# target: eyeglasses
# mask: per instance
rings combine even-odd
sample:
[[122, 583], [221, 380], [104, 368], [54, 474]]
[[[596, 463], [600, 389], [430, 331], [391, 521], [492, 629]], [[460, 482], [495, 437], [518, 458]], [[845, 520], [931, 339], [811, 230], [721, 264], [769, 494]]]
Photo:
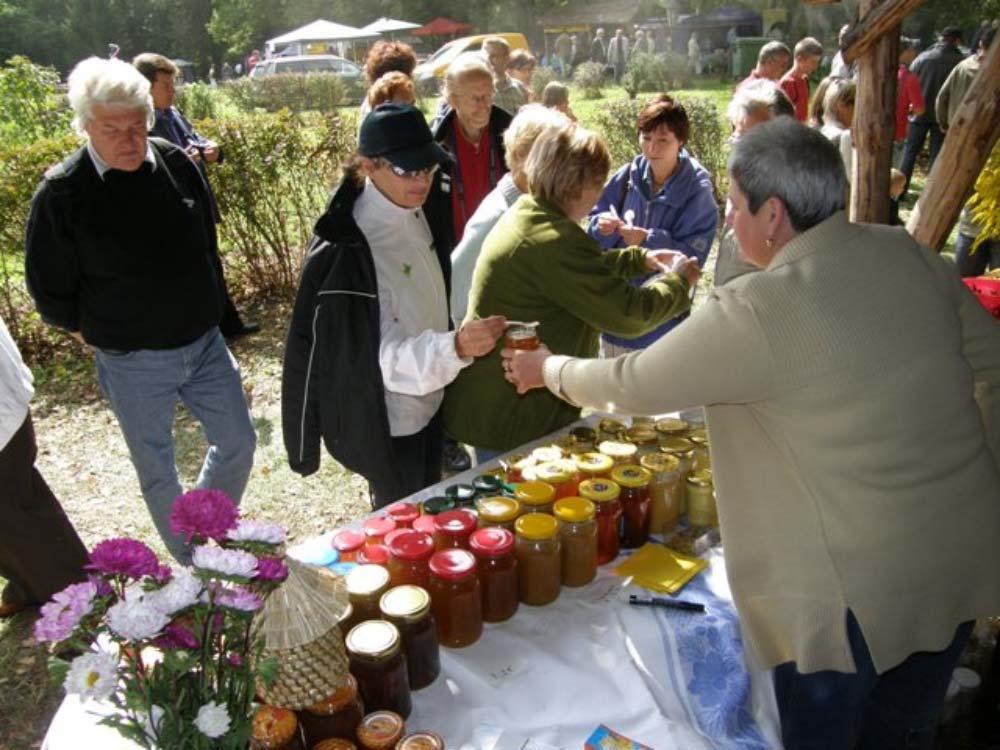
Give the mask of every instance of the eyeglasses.
[[390, 170], [394, 175], [400, 178], [410, 180], [416, 180], [420, 179], [429, 180], [433, 178], [440, 166], [436, 164], [429, 168], [414, 170], [406, 170], [384, 159], [377, 160], [379, 166], [384, 166]]

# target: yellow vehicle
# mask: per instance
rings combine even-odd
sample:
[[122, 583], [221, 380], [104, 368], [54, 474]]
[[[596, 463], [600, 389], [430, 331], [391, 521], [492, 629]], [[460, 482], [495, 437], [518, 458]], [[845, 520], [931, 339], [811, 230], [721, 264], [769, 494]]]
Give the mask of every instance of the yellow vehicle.
[[528, 49], [528, 44], [524, 35], [519, 32], [482, 34], [459, 38], [447, 43], [440, 48], [425, 61], [416, 67], [413, 76], [419, 90], [426, 93], [436, 93], [440, 81], [443, 77], [448, 66], [461, 54], [465, 52], [481, 50], [483, 40], [489, 37], [501, 37], [507, 41], [511, 50], [520, 49]]

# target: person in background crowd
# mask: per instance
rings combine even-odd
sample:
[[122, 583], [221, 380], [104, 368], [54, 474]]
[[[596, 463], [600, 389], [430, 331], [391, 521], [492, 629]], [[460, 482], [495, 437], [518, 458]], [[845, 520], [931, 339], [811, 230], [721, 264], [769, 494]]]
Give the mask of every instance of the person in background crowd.
[[[628, 414], [659, 414], [704, 404], [712, 447], [712, 464], [728, 579], [751, 662], [772, 672], [784, 746], [786, 750], [932, 748], [939, 714], [952, 673], [977, 617], [993, 616], [1000, 605], [1000, 545], [1000, 440], [986, 425], [997, 424], [1000, 400], [976, 402], [975, 391], [994, 397], [1000, 387], [1000, 328], [957, 279], [951, 264], [898, 228], [849, 222], [845, 210], [846, 179], [838, 152], [819, 133], [785, 117], [752, 129], [736, 143], [729, 160], [730, 204], [727, 217], [744, 257], [760, 269], [715, 290], [687, 322], [646, 350], [610, 362], [551, 355], [546, 349], [502, 351], [512, 381], [525, 399], [540, 393], [582, 406]], [[926, 451], [927, 431], [942, 438]]]
[[897, 93], [896, 124], [893, 149], [893, 164], [898, 167], [901, 162], [909, 118], [921, 117], [926, 107], [919, 80], [909, 68], [917, 54], [918, 40], [903, 37], [900, 41], [900, 54], [897, 78]]
[[233, 70], [232, 65], [227, 61], [222, 62], [222, 77], [223, 81], [227, 81], [233, 79]]
[[602, 28], [598, 28], [595, 33], [594, 39], [592, 40], [590, 48], [590, 61], [596, 62], [605, 65], [607, 60], [607, 51], [605, 45], [605, 30]]
[[962, 37], [962, 31], [956, 27], [947, 27], [942, 33], [938, 42], [917, 56], [909, 67], [919, 80], [926, 107], [922, 115], [910, 117], [900, 168], [910, 183], [917, 158], [929, 136], [929, 153], [928, 172], [935, 161], [944, 138], [936, 120], [935, 104], [939, 90], [955, 66], [965, 58], [958, 46]]
[[520, 83], [528, 97], [527, 101], [532, 101], [534, 98], [532, 91], [532, 76], [537, 65], [537, 61], [533, 54], [527, 50], [521, 49], [511, 51], [507, 67], [507, 71], [508, 75]]
[[825, 93], [823, 123], [820, 129], [821, 133], [835, 145], [841, 155], [848, 181], [851, 182], [854, 157], [852, 130], [854, 119], [856, 84], [853, 79], [837, 78], [831, 82]]
[[[697, 267], [680, 253], [632, 248], [604, 252], [579, 226], [601, 191], [610, 166], [608, 149], [599, 135], [578, 127], [545, 129], [535, 140], [524, 167], [529, 194], [521, 196], [487, 236], [473, 275], [467, 321], [499, 314], [510, 320], [539, 321], [539, 335], [552, 344], [554, 351], [596, 354], [599, 331], [606, 330], [628, 336], [639, 335], [689, 307], [688, 291], [698, 275]], [[478, 462], [549, 433], [579, 418], [579, 411], [542, 392], [520, 398], [505, 381], [496, 352], [467, 367], [445, 392], [445, 423], [450, 434], [475, 448]], [[630, 286], [628, 279], [655, 271], [668, 272], [644, 287]]]
[[745, 79], [738, 84], [737, 89], [754, 81], [762, 80], [768, 80], [778, 83], [788, 68], [791, 57], [791, 53], [786, 45], [779, 41], [771, 41], [762, 46], [758, 54], [757, 65]]
[[567, 118], [560, 113], [533, 103], [522, 108], [506, 130], [503, 137], [505, 153], [510, 171], [502, 177], [498, 184], [482, 201], [468, 223], [462, 239], [452, 253], [451, 311], [453, 320], [458, 324], [465, 320], [474, 269], [486, 236], [504, 213], [522, 194], [527, 192], [527, 178], [524, 172], [524, 164], [532, 146], [540, 133], [549, 128], [567, 128], [572, 125]]
[[568, 87], [560, 82], [556, 81], [550, 81], [543, 90], [542, 99], [542, 105], [548, 108], [555, 109], [568, 117], [572, 122], [576, 122], [577, 119], [570, 106], [570, 92]]
[[321, 436], [330, 453], [344, 466], [369, 480], [373, 507], [380, 508], [440, 480], [443, 439], [440, 413], [444, 387], [477, 358], [492, 350], [506, 323], [501, 317], [471, 321], [453, 332], [448, 311], [451, 243], [448, 198], [442, 193], [440, 170], [451, 158], [434, 140], [422, 113], [413, 106], [389, 103], [375, 107], [362, 124], [357, 158], [350, 163], [324, 214], [317, 222], [297, 293], [285, 351], [282, 394], [284, 440], [291, 469], [306, 476], [319, 468]]
[[29, 404], [34, 393], [32, 373], [25, 365], [4, 321], [0, 317], [0, 484], [3, 488], [0, 513], [0, 574], [6, 581], [0, 601], [0, 619], [9, 618], [26, 609], [40, 606], [69, 584], [85, 579], [84, 565], [89, 561], [87, 551], [54, 494], [35, 465], [37, 448]]
[[701, 49], [699, 43], [696, 32], [692, 32], [687, 43], [687, 72], [693, 75], [701, 75], [702, 71]]
[[[667, 95], [660, 95], [650, 100], [639, 113], [636, 125], [641, 153], [612, 176], [589, 213], [587, 232], [603, 249], [637, 247], [675, 250], [693, 259], [699, 267], [703, 265], [711, 248], [719, 218], [711, 176], [684, 147], [690, 137], [690, 124], [684, 105]], [[680, 316], [665, 322], [637, 339], [610, 330], [602, 336], [601, 351], [604, 356], [613, 356], [622, 351], [644, 348], [686, 318]], [[643, 278], [635, 278], [632, 285], [641, 285]]]
[[[796, 117], [795, 109], [791, 102], [779, 86], [769, 81], [760, 81], [746, 86], [735, 92], [727, 110], [727, 116], [733, 128], [732, 143], [736, 142], [754, 127], [778, 117]], [[735, 234], [727, 223], [721, 231], [713, 280], [715, 286], [722, 286], [737, 277], [759, 269], [740, 256]]]
[[795, 107], [796, 118], [802, 123], [806, 123], [808, 119], [809, 100], [809, 78], [816, 70], [823, 55], [822, 45], [815, 39], [811, 37], [805, 37], [795, 45], [794, 52], [793, 66], [780, 80], [780, 87]]
[[584, 44], [581, 41], [578, 34], [573, 34], [571, 38], [571, 54], [572, 66], [574, 69], [582, 63], [587, 61], [587, 51]]
[[811, 102], [809, 106], [809, 116], [808, 125], [813, 128], [818, 129], [822, 128], [824, 123], [824, 100], [829, 86], [838, 78], [829, 76], [821, 80], [813, 94]]
[[648, 53], [647, 42], [645, 32], [641, 29], [636, 29], [634, 36], [632, 48], [630, 54], [630, 59], [640, 54], [644, 54]]
[[246, 64], [246, 71], [248, 75], [252, 73], [254, 69], [260, 62], [261, 58], [259, 50], [254, 49], [247, 59]]
[[555, 53], [561, 61], [563, 68], [563, 73], [568, 74], [573, 64], [573, 43], [571, 38], [567, 33], [563, 32], [558, 36], [553, 45]]
[[838, 36], [838, 49], [831, 62], [830, 77], [837, 78], [854, 78], [856, 75], [856, 63], [847, 65], [843, 57], [843, 48], [846, 36], [850, 28], [850, 24], [846, 24], [841, 27]]
[[987, 19], [983, 19], [974, 34], [970, 43], [970, 47], [973, 52], [979, 49], [981, 41], [983, 36], [988, 30], [997, 28]]
[[[213, 191], [207, 177], [207, 164], [218, 163], [225, 157], [216, 142], [202, 137], [194, 130], [192, 125], [174, 105], [175, 83], [178, 70], [174, 63], [164, 56], [154, 53], [142, 53], [133, 59], [132, 64], [149, 81], [155, 114], [155, 122], [149, 134], [166, 140], [182, 149], [197, 166], [204, 179], [215, 221], [221, 221], [221, 217]], [[222, 282], [225, 298], [223, 316], [218, 326], [224, 337], [231, 339], [257, 332], [261, 328], [256, 322], [244, 322], [230, 296], [225, 281], [223, 268], [220, 262], [215, 271]]]
[[366, 102], [370, 111], [378, 105], [391, 102], [399, 104], [414, 104], [416, 100], [413, 81], [410, 77], [401, 72], [391, 71], [383, 75], [370, 86], [366, 96]]
[[494, 90], [493, 104], [506, 112], [512, 117], [516, 114], [518, 109], [529, 101], [528, 90], [521, 81], [508, 73], [508, 65], [510, 58], [510, 45], [503, 37], [496, 36], [483, 39], [482, 48], [492, 70]]
[[142, 493], [166, 547], [180, 563], [190, 563], [190, 549], [171, 531], [169, 517], [173, 502], [182, 491], [175, 464], [172, 430], [177, 402], [182, 401], [201, 424], [209, 446], [196, 486], [221, 490], [239, 502], [253, 464], [256, 439], [238, 367], [218, 328], [225, 299], [219, 267], [215, 219], [205, 182], [195, 163], [179, 148], [161, 139], [148, 139], [147, 130], [155, 120], [149, 81], [127, 62], [90, 58], [78, 64], [70, 74], [68, 96], [77, 130], [88, 142], [46, 175], [32, 201], [26, 237], [25, 272], [27, 287], [43, 320], [66, 331], [93, 349], [99, 383], [117, 418], [139, 478]]
[[[417, 63], [415, 52], [410, 45], [398, 41], [378, 40], [369, 50], [366, 56], [364, 66], [365, 78], [369, 88], [386, 73], [393, 72], [400, 72], [411, 78]], [[366, 97], [362, 102], [359, 113], [359, 129], [360, 123], [371, 109]]]
[[218, 84], [217, 78], [216, 67], [214, 63], [212, 63], [209, 68], [208, 73], [209, 85], [214, 87]]
[[607, 49], [607, 65], [613, 69], [613, 77], [615, 84], [619, 83], [627, 67], [630, 46], [628, 37], [625, 36], [622, 28], [616, 29], [614, 37], [609, 41]]
[[[996, 35], [997, 29], [989, 27], [979, 35], [979, 45], [974, 53], [954, 67], [939, 91], [936, 102], [936, 116], [940, 129], [945, 133], [955, 119], [962, 101], [979, 72], [986, 54]], [[962, 211], [958, 227], [955, 259], [961, 276], [979, 276], [989, 269], [1000, 268], [1000, 237], [991, 237], [983, 240], [973, 253], [972, 248], [983, 229], [966, 206]]]

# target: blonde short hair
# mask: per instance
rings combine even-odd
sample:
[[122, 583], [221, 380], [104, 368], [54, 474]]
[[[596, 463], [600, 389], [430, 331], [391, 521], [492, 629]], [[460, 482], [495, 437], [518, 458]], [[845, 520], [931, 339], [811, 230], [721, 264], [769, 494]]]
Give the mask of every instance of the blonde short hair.
[[155, 121], [153, 102], [150, 92], [150, 82], [132, 65], [121, 60], [90, 57], [78, 63], [69, 75], [67, 97], [74, 113], [73, 126], [77, 133], [83, 135], [92, 118], [92, 109], [95, 104], [123, 109], [144, 110], [148, 127], [152, 127]]
[[547, 129], [538, 136], [526, 160], [524, 168], [530, 193], [537, 198], [565, 207], [568, 203], [579, 198], [586, 187], [600, 185], [606, 181], [610, 168], [610, 155], [604, 140], [596, 133], [584, 128], [573, 128]]
[[489, 80], [493, 85], [493, 74], [487, 62], [479, 52], [466, 52], [458, 56], [448, 67], [444, 76], [443, 96], [447, 99], [453, 94], [458, 93], [467, 81], [473, 78], [480, 78], [484, 80]]
[[[823, 102], [824, 122], [837, 121], [837, 112], [838, 106], [855, 106], [856, 84], [853, 79], [834, 78], [830, 83], [824, 95]], [[852, 123], [840, 123], [846, 127]]]
[[515, 174], [524, 171], [524, 165], [535, 141], [541, 134], [549, 129], [565, 129], [573, 127], [573, 123], [562, 113], [538, 104], [528, 104], [521, 107], [504, 133], [503, 142], [507, 164], [511, 172]]

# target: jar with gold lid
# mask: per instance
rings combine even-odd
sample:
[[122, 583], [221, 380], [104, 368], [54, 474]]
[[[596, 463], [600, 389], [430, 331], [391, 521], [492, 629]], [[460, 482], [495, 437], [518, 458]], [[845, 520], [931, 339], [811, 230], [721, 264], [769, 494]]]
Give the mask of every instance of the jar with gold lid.
[[619, 485], [610, 479], [600, 478], [580, 482], [580, 495], [595, 503], [595, 517], [597, 528], [598, 547], [597, 558], [598, 565], [606, 564], [617, 557], [619, 552], [619, 528], [621, 520], [620, 489]]
[[637, 455], [641, 456], [658, 450], [658, 435], [652, 424], [635, 424], [624, 431], [624, 441], [636, 445], [637, 451]]
[[686, 437], [666, 437], [660, 439], [660, 452], [669, 455], [675, 456], [680, 461], [680, 477], [681, 515], [685, 514], [687, 509], [686, 500], [686, 479], [693, 469], [694, 457], [694, 443]]
[[554, 500], [577, 495], [578, 481], [575, 462], [563, 459], [538, 464], [535, 469], [535, 477], [536, 481], [547, 483], [554, 488]]
[[680, 516], [680, 461], [676, 456], [660, 453], [643, 455], [640, 460], [641, 466], [651, 472], [652, 478], [650, 485], [650, 534], [667, 534], [675, 528]]
[[569, 436], [573, 444], [573, 448], [572, 452], [574, 455], [582, 453], [594, 452], [598, 441], [597, 436], [597, 431], [593, 428], [585, 426], [579, 426], [570, 430]]
[[406, 661], [402, 648], [402, 642], [398, 627], [387, 621], [379, 619], [363, 622], [353, 628], [348, 635], [345, 645], [349, 657], [350, 671], [357, 681], [364, 705], [368, 710], [390, 710], [403, 717], [408, 716], [412, 706]]
[[432, 613], [430, 595], [426, 589], [413, 585], [403, 585], [391, 589], [381, 597], [380, 606], [382, 617], [396, 626], [400, 633], [406, 658], [408, 677], [411, 690], [418, 690], [431, 684], [440, 673], [440, 657], [436, 626]]
[[477, 559], [477, 572], [481, 588], [483, 621], [488, 622], [500, 622], [508, 619], [514, 615], [518, 607], [518, 584], [514, 534], [504, 528], [491, 527], [477, 530], [470, 538], [470, 549]]
[[303, 730], [307, 747], [313, 748], [322, 740], [329, 738], [354, 739], [356, 730], [364, 715], [364, 710], [359, 694], [356, 679], [349, 673], [344, 676], [340, 685], [331, 696], [297, 712], [298, 718]]
[[571, 587], [583, 586], [593, 580], [597, 570], [597, 540], [596, 507], [592, 501], [579, 497], [568, 497], [555, 502], [553, 512], [560, 524], [560, 536], [562, 551], [562, 584]]
[[502, 527], [513, 533], [515, 520], [520, 514], [520, 504], [516, 499], [498, 496], [480, 498], [476, 503], [478, 514], [478, 528]]
[[519, 595], [522, 602], [530, 605], [541, 606], [554, 601], [559, 595], [561, 584], [561, 545], [558, 530], [558, 523], [553, 516], [540, 513], [529, 513], [520, 517], [516, 523], [516, 547]]
[[388, 589], [390, 585], [390, 576], [386, 567], [373, 564], [363, 564], [357, 566], [348, 573], [345, 580], [348, 596], [354, 611], [353, 616], [359, 622], [366, 620], [379, 618], [379, 601], [381, 597]]
[[555, 488], [549, 483], [537, 481], [526, 481], [518, 484], [515, 489], [515, 499], [520, 503], [520, 514], [533, 512], [540, 513], [551, 513], [555, 495]]
[[697, 471], [705, 469], [711, 469], [712, 466], [708, 434], [706, 428], [698, 428], [691, 431], [688, 436], [694, 445], [693, 466], [693, 471]]
[[619, 441], [626, 428], [625, 424], [617, 419], [609, 418], [602, 418], [598, 424], [597, 435], [597, 443], [608, 440]]
[[600, 453], [611, 458], [615, 466], [620, 466], [630, 464], [637, 464], [638, 446], [632, 443], [621, 441], [605, 440], [599, 444], [598, 449]]
[[655, 421], [654, 428], [660, 437], [685, 437], [690, 428], [687, 421], [676, 417], [666, 417]]
[[466, 549], [449, 548], [435, 552], [430, 561], [430, 572], [429, 592], [440, 644], [452, 648], [466, 647], [478, 640], [482, 633], [482, 612], [481, 589], [477, 573], [476, 558]]
[[649, 512], [650, 497], [649, 486], [652, 477], [648, 470], [639, 466], [628, 465], [616, 467], [612, 472], [612, 478], [621, 488], [622, 519], [620, 541], [623, 548], [637, 548], [648, 542], [650, 521]]
[[392, 711], [376, 711], [365, 716], [358, 728], [357, 734], [359, 743], [363, 750], [393, 750], [406, 731], [403, 717]]
[[692, 526], [718, 526], [718, 517], [712, 472], [709, 468], [698, 471], [694, 471], [687, 479], [688, 507], [687, 512], [688, 523]]
[[609, 477], [611, 471], [614, 466], [614, 462], [611, 457], [597, 452], [588, 452], [576, 456], [575, 461], [581, 480], [592, 479], [600, 477]]
[[445, 750], [445, 744], [443, 739], [436, 733], [427, 731], [423, 731], [409, 734], [402, 738], [396, 746], [396, 750]]
[[304, 745], [301, 737], [301, 733], [295, 713], [289, 710], [267, 705], [261, 705], [257, 710], [252, 721], [250, 745], [251, 750], [304, 750]]

